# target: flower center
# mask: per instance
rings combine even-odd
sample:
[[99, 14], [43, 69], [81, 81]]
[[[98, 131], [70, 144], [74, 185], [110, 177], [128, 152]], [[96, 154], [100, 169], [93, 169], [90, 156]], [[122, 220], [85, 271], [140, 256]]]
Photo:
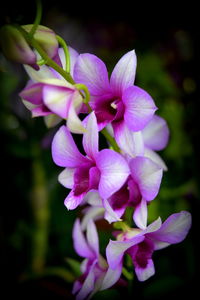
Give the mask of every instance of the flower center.
[[110, 105], [112, 108], [116, 110], [117, 108], [117, 106], [115, 102], [112, 102]]

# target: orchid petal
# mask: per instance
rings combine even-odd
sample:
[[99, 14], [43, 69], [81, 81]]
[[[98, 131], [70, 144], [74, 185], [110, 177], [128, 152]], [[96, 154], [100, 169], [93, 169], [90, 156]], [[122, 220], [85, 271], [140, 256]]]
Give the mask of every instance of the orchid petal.
[[70, 57], [70, 73], [72, 76], [73, 78], [74, 71], [74, 67], [77, 59], [79, 55], [79, 53], [73, 48], [69, 46], [68, 48]]
[[75, 195], [74, 190], [72, 190], [65, 199], [64, 202], [64, 204], [68, 210], [72, 210], [76, 208], [78, 208], [76, 207], [80, 205], [79, 204], [83, 201], [85, 194], [86, 196], [87, 191], [80, 193], [82, 194]]
[[98, 128], [96, 119], [95, 114], [93, 111], [89, 116], [87, 120], [86, 131], [83, 136], [83, 146], [86, 153], [90, 158], [95, 160], [95, 158], [98, 152]]
[[141, 266], [136, 266], [135, 268], [135, 272], [137, 277], [139, 281], [144, 281], [146, 280], [155, 274], [155, 270], [153, 261], [151, 260], [153, 259], [148, 259], [148, 262], [146, 267], [145, 268], [139, 267]]
[[120, 263], [115, 270], [114, 270], [110, 268], [109, 267], [106, 273], [102, 283], [101, 286], [100, 290], [104, 290], [109, 288], [115, 284], [119, 279], [121, 275], [122, 271], [122, 264]]
[[27, 101], [35, 105], [41, 105], [43, 103], [42, 100], [42, 92], [43, 84], [41, 83], [35, 83], [37, 84], [32, 84], [27, 86], [21, 91], [19, 95], [22, 99]]
[[144, 231], [143, 229], [143, 234], [148, 234], [154, 232], [155, 232], [160, 229], [161, 225], [162, 227], [162, 222], [160, 217], [157, 217], [159, 218], [147, 226], [147, 227]]
[[154, 246], [154, 250], [160, 250], [165, 248], [169, 246], [170, 244], [165, 242], [159, 241], [152, 238]]
[[122, 92], [128, 87], [133, 85], [135, 78], [136, 68], [137, 62], [136, 55], [134, 50], [127, 52], [120, 60], [119, 60], [114, 69], [111, 75], [110, 82], [111, 87], [113, 91], [115, 96], [121, 96]]
[[147, 224], [147, 205], [146, 200], [142, 199], [141, 201], [135, 208], [133, 217], [136, 224], [139, 228], [144, 229], [146, 228]]
[[81, 229], [80, 220], [78, 219], [77, 218], [74, 224], [72, 235], [73, 239], [74, 248], [78, 255], [82, 257], [87, 258], [93, 259], [94, 258], [94, 254], [93, 252], [88, 245]]
[[137, 156], [139, 157], [133, 158], [130, 162], [130, 167], [132, 176], [135, 182], [137, 183], [141, 193], [142, 197], [148, 201], [152, 200], [157, 196], [160, 186], [163, 171], [159, 166], [149, 159], [145, 157]]
[[98, 190], [98, 187], [100, 179], [100, 172], [98, 168], [96, 167], [91, 167], [89, 171], [89, 189], [92, 190]]
[[155, 151], [161, 150], [165, 148], [168, 142], [169, 138], [169, 129], [165, 120], [162, 118], [156, 115], [153, 116], [153, 117], [147, 125], [142, 131], [142, 134], [144, 141], [145, 146], [153, 150], [157, 150]]
[[50, 85], [45, 85], [43, 89], [43, 100], [46, 106], [53, 112], [58, 115], [62, 118], [65, 119], [67, 118], [70, 101], [72, 97], [74, 91], [71, 89], [66, 88], [58, 86]]
[[47, 116], [53, 113], [50, 111], [49, 110], [46, 106], [42, 104], [43, 105], [36, 106], [36, 107], [31, 109], [32, 117]]
[[85, 197], [86, 202], [91, 205], [94, 206], [102, 206], [102, 200], [100, 196], [99, 195], [98, 191], [94, 190], [90, 190], [92, 191], [89, 191]]
[[72, 167], [78, 167], [81, 165], [79, 164], [87, 163], [88, 161], [79, 151], [75, 143], [71, 134], [66, 127], [67, 126], [61, 126], [60, 128], [55, 135], [53, 139], [52, 146], [52, 156], [54, 161], [58, 166], [74, 168]]
[[99, 253], [99, 242], [97, 230], [95, 225], [93, 221], [91, 220], [93, 219], [90, 219], [87, 225], [87, 232], [86, 230], [88, 244], [95, 254], [98, 259]]
[[99, 193], [102, 198], [107, 199], [114, 193], [121, 188], [121, 187], [125, 182], [130, 172], [128, 165], [124, 158], [118, 153], [109, 149], [105, 149], [101, 151], [97, 155], [96, 159], [96, 163], [101, 173], [101, 175], [99, 185]]
[[76, 280], [73, 285], [72, 292], [73, 295], [77, 293], [81, 288], [82, 287], [82, 283], [78, 280]]
[[94, 289], [95, 277], [94, 269], [97, 262], [96, 260], [95, 260], [90, 268], [90, 270], [82, 286], [82, 287], [76, 297], [76, 300], [82, 300], [86, 298], [93, 290]]
[[144, 152], [144, 156], [150, 159], [159, 166], [164, 170], [162, 171], [167, 171], [168, 169], [164, 161], [160, 156], [159, 154], [152, 150], [147, 148], [145, 148]]
[[42, 82], [44, 79], [49, 78], [55, 78], [55, 76], [54, 74], [49, 67], [45, 66], [47, 65], [40, 66], [40, 69], [37, 71], [35, 70], [31, 67], [27, 65], [24, 65], [24, 67], [29, 76], [33, 82]]
[[74, 78], [77, 83], [80, 83], [85, 84], [88, 88], [91, 94], [96, 96], [99, 95], [104, 95], [104, 94], [109, 92], [110, 90], [108, 78], [108, 73], [105, 65], [97, 56], [90, 54], [85, 53], [87, 54], [80, 54], [75, 64], [74, 69]]
[[75, 168], [65, 168], [59, 175], [58, 179], [59, 183], [63, 185], [65, 187], [69, 189], [72, 189], [74, 185], [74, 178]]
[[51, 128], [55, 126], [63, 120], [58, 116], [54, 114], [51, 114], [44, 117], [45, 126], [46, 124], [47, 128]]
[[85, 230], [89, 221], [90, 219], [91, 221], [91, 219], [95, 221], [103, 218], [104, 212], [105, 211], [104, 208], [100, 207], [90, 207], [88, 208], [83, 211], [84, 213], [84, 215], [82, 220], [81, 225], [82, 230]]
[[82, 123], [77, 114], [77, 109], [78, 111], [81, 107], [82, 102], [82, 98], [80, 94], [76, 91], [73, 95], [73, 96], [69, 105], [69, 108], [67, 118], [67, 126], [71, 132], [75, 133], [80, 134], [85, 132], [85, 128], [83, 127]]
[[[86, 258], [81, 262], [80, 266], [80, 270], [83, 274], [84, 273], [88, 270], [87, 269], [89, 259], [87, 258]], [[82, 221], [81, 223], [81, 228], [83, 232], [82, 225]]]
[[126, 250], [127, 250], [131, 247], [139, 243], [144, 240], [144, 236], [135, 236], [135, 237], [130, 240], [132, 241], [114, 241], [110, 240], [108, 245], [106, 249], [106, 255], [108, 263], [110, 268], [115, 269], [116, 269], [121, 262], [123, 258], [123, 256]]
[[122, 96], [122, 100], [125, 106], [124, 120], [131, 131], [138, 131], [143, 129], [146, 126], [153, 116], [153, 115], [156, 110], [157, 109], [153, 100], [149, 94], [142, 89], [138, 87], [134, 86], [131, 86], [124, 91]]
[[115, 212], [109, 203], [107, 199], [102, 199], [103, 205], [105, 209], [105, 213], [104, 218], [110, 223], [120, 221], [122, 220], [120, 218], [125, 210], [125, 207], [122, 213], [121, 214], [120, 216], [116, 211]]
[[128, 154], [132, 157], [138, 156], [142, 156], [144, 153], [144, 145], [142, 136], [141, 132], [132, 132], [127, 126], [125, 122], [119, 122], [113, 124], [114, 132], [114, 134], [116, 141], [120, 148], [122, 150], [127, 154]]
[[191, 226], [191, 215], [189, 212], [185, 211], [181, 211], [180, 213], [176, 213], [171, 215], [162, 225], [159, 230], [153, 233], [149, 234], [150, 237], [156, 239], [156, 240], [171, 244], [175, 244], [180, 242], [184, 240], [187, 235], [189, 230]]

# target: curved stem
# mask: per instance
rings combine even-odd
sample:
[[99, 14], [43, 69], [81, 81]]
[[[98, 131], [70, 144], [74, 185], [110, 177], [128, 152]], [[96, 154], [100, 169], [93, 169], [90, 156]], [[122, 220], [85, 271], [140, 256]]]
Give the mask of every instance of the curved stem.
[[83, 103], [87, 105], [86, 106], [88, 107], [89, 112], [92, 112], [92, 109], [89, 104], [90, 98], [90, 94], [88, 89], [87, 86], [86, 86], [83, 84], [77, 83], [79, 84], [74, 84], [74, 88], [75, 86], [79, 91], [82, 90], [84, 91], [85, 97], [83, 100]]
[[40, 55], [46, 62], [47, 65], [51, 67], [55, 70], [67, 81], [72, 84], [74, 84], [75, 83], [73, 79], [69, 73], [68, 73], [63, 69], [56, 63], [50, 58], [49, 57], [46, 53], [38, 43], [33, 37], [31, 38], [28, 32], [25, 31], [22, 27], [18, 26], [17, 25], [18, 30], [22, 33], [24, 37], [31, 46], [37, 50], [37, 51]]
[[46, 62], [44, 59], [43, 59], [41, 59], [37, 61], [37, 65], [41, 66], [47, 63]]
[[66, 61], [66, 65], [65, 69], [67, 73], [70, 73], [70, 57], [68, 48], [65, 41], [60, 36], [56, 35], [56, 37], [59, 43], [62, 47], [64, 51]]
[[101, 129], [101, 132], [109, 142], [114, 150], [117, 152], [120, 152], [120, 149], [115, 140], [109, 133], [105, 127], [102, 131]]
[[37, 29], [37, 28], [41, 21], [42, 13], [42, 7], [41, 2], [40, 0], [36, 0], [36, 15], [34, 23], [32, 28], [31, 29], [30, 33], [29, 34], [31, 39], [33, 37]]

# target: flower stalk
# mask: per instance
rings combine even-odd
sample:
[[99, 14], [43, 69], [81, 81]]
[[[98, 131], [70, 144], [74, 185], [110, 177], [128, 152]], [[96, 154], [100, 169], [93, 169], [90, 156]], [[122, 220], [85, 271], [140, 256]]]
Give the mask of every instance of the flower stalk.
[[58, 41], [59, 45], [60, 44], [63, 49], [65, 55], [66, 63], [66, 67], [65, 71], [70, 74], [70, 57], [68, 48], [66, 43], [60, 36], [56, 35], [56, 37]]
[[34, 35], [37, 29], [37, 28], [41, 22], [42, 14], [42, 7], [41, 2], [40, 0], [36, 0], [36, 15], [34, 23], [32, 28], [29, 34], [31, 39]]

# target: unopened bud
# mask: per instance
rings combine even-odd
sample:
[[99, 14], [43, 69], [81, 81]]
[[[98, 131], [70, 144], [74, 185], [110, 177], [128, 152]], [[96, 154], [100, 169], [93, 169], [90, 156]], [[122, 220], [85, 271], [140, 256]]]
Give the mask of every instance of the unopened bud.
[[7, 59], [20, 63], [30, 65], [37, 70], [39, 68], [36, 63], [36, 55], [28, 44], [23, 36], [18, 29], [11, 25], [6, 25], [1, 28], [0, 33], [0, 43], [2, 50], [3, 53]]
[[[50, 58], [54, 58], [56, 55], [58, 51], [58, 42], [56, 36], [56, 34], [50, 28], [40, 25], [37, 28], [36, 32], [34, 34], [34, 38], [47, 54]], [[29, 31], [30, 33], [33, 26], [32, 24], [30, 25], [25, 25], [21, 27], [29, 33]]]

